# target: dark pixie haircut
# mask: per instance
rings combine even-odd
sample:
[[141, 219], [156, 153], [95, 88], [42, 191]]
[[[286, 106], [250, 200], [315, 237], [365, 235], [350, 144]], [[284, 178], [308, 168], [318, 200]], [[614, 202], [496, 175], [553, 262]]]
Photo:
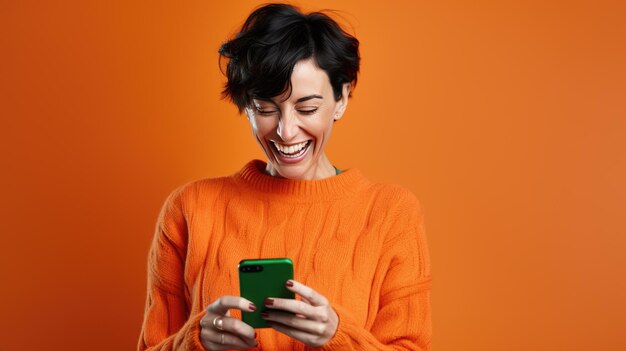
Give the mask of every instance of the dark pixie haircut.
[[268, 4], [253, 11], [243, 25], [240, 32], [231, 40], [223, 44], [219, 50], [220, 68], [222, 58], [229, 59], [225, 73], [228, 79], [221, 96], [230, 99], [238, 108], [240, 114], [246, 106], [251, 106], [253, 98], [270, 99], [291, 90], [291, 76], [293, 68], [298, 61], [312, 57], [320, 68], [327, 73], [336, 100], [341, 99], [343, 83], [350, 83], [356, 85], [360, 59], [358, 47], [359, 41], [340, 27], [337, 22], [324, 13], [318, 12], [304, 14], [296, 7], [285, 4]]

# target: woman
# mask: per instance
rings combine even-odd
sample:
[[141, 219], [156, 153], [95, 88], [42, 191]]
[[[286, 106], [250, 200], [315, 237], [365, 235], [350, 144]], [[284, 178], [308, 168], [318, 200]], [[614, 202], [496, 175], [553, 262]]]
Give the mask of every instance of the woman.
[[[222, 178], [197, 180], [181, 186], [170, 194], [161, 211], [149, 257], [148, 293], [139, 350], [223, 350], [255, 348], [259, 350], [302, 350], [316, 348], [326, 350], [429, 350], [431, 337], [430, 264], [422, 217], [417, 200], [408, 190], [396, 185], [370, 183], [357, 169], [338, 170], [326, 156], [325, 151], [333, 125], [345, 113], [359, 67], [358, 41], [340, 29], [336, 22], [322, 13], [303, 14], [292, 6], [272, 4], [256, 9], [248, 18], [239, 34], [220, 48], [220, 57], [228, 61], [225, 93], [248, 118], [254, 135], [267, 157], [267, 162], [252, 160], [236, 173]], [[284, 282], [298, 299], [267, 299], [264, 306], [256, 306], [238, 295], [237, 265], [241, 259], [287, 257], [294, 261], [295, 279]], [[265, 317], [272, 328], [255, 330], [240, 320], [241, 312], [269, 308], [295, 313], [269, 312]]]

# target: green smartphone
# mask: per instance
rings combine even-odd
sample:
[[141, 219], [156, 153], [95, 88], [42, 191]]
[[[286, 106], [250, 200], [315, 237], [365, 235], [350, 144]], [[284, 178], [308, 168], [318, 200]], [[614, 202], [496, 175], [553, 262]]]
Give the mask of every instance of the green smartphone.
[[261, 317], [261, 313], [270, 309], [264, 306], [264, 300], [269, 297], [286, 298], [295, 299], [295, 294], [286, 288], [285, 283], [288, 279], [294, 279], [293, 264], [290, 258], [272, 258], [268, 259], [249, 259], [241, 260], [238, 266], [240, 290], [240, 295], [254, 303], [257, 307], [257, 310], [253, 312], [242, 311], [242, 321], [254, 328], [269, 328], [265, 320]]

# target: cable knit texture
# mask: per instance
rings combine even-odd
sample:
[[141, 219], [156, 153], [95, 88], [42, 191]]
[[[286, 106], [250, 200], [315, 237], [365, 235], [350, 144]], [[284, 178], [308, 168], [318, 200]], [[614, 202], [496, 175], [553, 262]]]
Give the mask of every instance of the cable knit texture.
[[[148, 257], [148, 283], [144, 319], [137, 350], [204, 350], [200, 337], [200, 321], [207, 306], [222, 295], [239, 295], [237, 266], [241, 259], [288, 257], [293, 260], [295, 279], [311, 287], [326, 297], [339, 317], [338, 329], [332, 339], [321, 348], [310, 347], [271, 328], [257, 330], [258, 350], [431, 350], [431, 268], [421, 209], [417, 200], [411, 192], [398, 185], [372, 183], [366, 179], [358, 169], [350, 168], [333, 177], [317, 180], [293, 180], [276, 178], [262, 173], [267, 163], [253, 159], [237, 173], [226, 177], [196, 180], [178, 187], [167, 197], [159, 215], [154, 236]], [[241, 311], [233, 309], [230, 316], [241, 319]]]

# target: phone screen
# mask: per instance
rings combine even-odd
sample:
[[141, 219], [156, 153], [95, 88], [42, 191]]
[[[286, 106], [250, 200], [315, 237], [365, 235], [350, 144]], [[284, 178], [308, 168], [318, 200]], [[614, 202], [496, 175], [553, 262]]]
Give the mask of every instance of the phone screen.
[[254, 303], [257, 307], [257, 310], [253, 312], [242, 311], [242, 321], [255, 328], [269, 328], [265, 320], [261, 317], [261, 313], [270, 309], [264, 306], [264, 299], [269, 297], [286, 298], [295, 299], [295, 294], [286, 288], [285, 283], [288, 279], [294, 279], [293, 264], [290, 258], [273, 258], [269, 259], [248, 259], [240, 261], [238, 268], [239, 273], [240, 295]]

